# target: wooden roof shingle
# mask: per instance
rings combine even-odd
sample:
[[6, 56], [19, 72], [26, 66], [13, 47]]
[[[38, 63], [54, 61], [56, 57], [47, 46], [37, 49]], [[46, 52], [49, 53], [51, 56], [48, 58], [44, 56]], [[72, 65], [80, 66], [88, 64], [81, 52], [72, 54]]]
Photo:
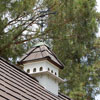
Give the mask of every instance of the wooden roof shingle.
[[51, 50], [48, 46], [44, 45], [42, 45], [34, 47], [27, 52], [21, 59], [19, 63], [23, 63], [21, 64], [31, 61], [41, 60], [45, 59], [49, 61], [61, 69], [65, 68], [64, 67], [64, 66], [61, 62], [56, 56], [54, 52], [52, 51]]
[[16, 66], [10, 63], [4, 59], [0, 57], [0, 100], [71, 100], [71, 99], [59, 93], [59, 95], [57, 96], [48, 91], [43, 87], [39, 84], [37, 80], [25, 72], [20, 69]]

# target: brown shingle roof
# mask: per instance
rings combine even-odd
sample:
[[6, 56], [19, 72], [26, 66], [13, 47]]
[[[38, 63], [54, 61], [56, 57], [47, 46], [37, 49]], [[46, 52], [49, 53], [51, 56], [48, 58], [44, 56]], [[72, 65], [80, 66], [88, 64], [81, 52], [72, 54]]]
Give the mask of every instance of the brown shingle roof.
[[40, 45], [42, 46], [38, 46], [34, 47], [30, 50], [21, 58], [20, 63], [25, 63], [25, 62], [39, 60], [40, 59], [41, 60], [46, 59], [57, 66], [62, 69], [63, 67], [64, 69], [64, 66], [59, 60], [56, 56], [50, 49], [49, 47], [45, 45]]
[[60, 94], [57, 96], [48, 91], [41, 86], [36, 79], [32, 77], [23, 71], [18, 68], [14, 65], [8, 62], [0, 57], [0, 100], [69, 100], [71, 99], [67, 97], [62, 95], [63, 94]]

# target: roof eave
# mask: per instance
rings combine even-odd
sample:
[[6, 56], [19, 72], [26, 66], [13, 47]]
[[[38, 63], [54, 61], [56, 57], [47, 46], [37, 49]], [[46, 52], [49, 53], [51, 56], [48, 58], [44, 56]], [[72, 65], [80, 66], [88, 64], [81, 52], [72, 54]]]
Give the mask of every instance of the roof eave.
[[55, 79], [60, 83], [66, 82], [64, 80], [59, 77], [57, 77], [57, 76], [53, 74], [48, 71], [42, 71], [40, 72], [30, 73], [30, 75], [32, 75], [34, 77], [40, 75], [44, 75], [42, 74], [46, 75], [44, 74], [49, 75]]
[[17, 63], [19, 64], [23, 64], [29, 62], [42, 60], [47, 60], [59, 68], [62, 69], [64, 68], [64, 65], [61, 64], [61, 65], [58, 64], [54, 61], [48, 56], [47, 56], [43, 58], [33, 59], [25, 61], [21, 61]]

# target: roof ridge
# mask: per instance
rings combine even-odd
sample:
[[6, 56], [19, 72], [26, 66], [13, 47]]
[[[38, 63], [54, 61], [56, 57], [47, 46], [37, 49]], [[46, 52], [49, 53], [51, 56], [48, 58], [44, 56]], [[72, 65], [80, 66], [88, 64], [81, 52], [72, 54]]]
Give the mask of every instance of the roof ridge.
[[40, 46], [40, 50], [42, 57], [44, 57], [42, 51]]
[[[26, 56], [22, 59], [20, 60], [22, 61], [33, 52], [33, 49], [34, 51], [37, 47], [33, 48], [32, 49], [30, 52], [28, 50], [26, 53]], [[27, 52], [28, 52], [29, 52], [28, 54]]]
[[49, 48], [50, 51], [53, 55], [59, 62], [59, 64], [60, 62], [63, 67], [64, 69], [64, 64], [60, 61], [53, 51], [50, 49]]

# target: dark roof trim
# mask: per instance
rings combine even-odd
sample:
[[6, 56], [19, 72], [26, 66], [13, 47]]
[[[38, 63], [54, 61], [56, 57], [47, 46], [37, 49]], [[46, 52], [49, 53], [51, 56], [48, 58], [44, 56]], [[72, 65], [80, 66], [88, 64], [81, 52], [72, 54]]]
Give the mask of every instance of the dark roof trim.
[[61, 69], [65, 68], [64, 67], [61, 63], [61, 66], [54, 61], [48, 56], [47, 59], [49, 61], [60, 68]]
[[11, 66], [12, 66], [19, 71], [25, 74], [33, 79], [38, 82], [38, 80], [37, 80], [33, 77], [25, 72], [20, 68], [13, 64], [1, 57], [0, 58], [1, 60], [5, 62]]
[[[46, 47], [48, 48], [48, 50], [45, 49], [45, 50], [41, 50], [41, 47], [40, 46], [38, 46], [32, 49], [26, 53], [26, 55], [17, 63], [22, 64], [22, 61], [24, 63], [24, 62], [32, 61], [33, 60], [33, 61], [36, 61], [40, 59], [45, 59], [45, 58], [48, 58], [49, 56], [44, 57], [42, 52], [47, 51], [48, 53], [56, 58], [57, 61], [59, 62], [59, 64], [50, 58], [47, 60], [49, 61], [61, 69], [63, 69], [64, 68], [64, 64], [59, 60], [55, 54], [51, 49], [47, 47], [45, 44]], [[31, 53], [37, 53], [37, 52], [41, 52], [42, 58], [37, 58], [37, 59], [30, 59], [30, 60], [24, 61]], [[40, 50], [38, 51], [33, 52], [35, 49], [39, 48]], [[48, 50], [50, 51], [49, 53]], [[50, 53], [51, 52], [51, 53]]]
[[61, 65], [62, 69], [64, 68], [64, 64], [60, 61], [54, 52], [50, 49], [49, 49], [52, 53], [53, 55], [58, 61], [62, 66]]
[[48, 56], [46, 57], [33, 60], [35, 59], [31, 60], [30, 60], [19, 62], [17, 63], [22, 64], [23, 64], [27, 62], [37, 61], [42, 60], [47, 60], [56, 66], [61, 69], [65, 68], [61, 66], [55, 62]]
[[28, 53], [27, 51], [26, 53], [26, 57], [25, 57], [22, 59], [20, 60], [22, 61], [30, 55], [33, 51], [34, 50], [38, 47], [35, 48]]

